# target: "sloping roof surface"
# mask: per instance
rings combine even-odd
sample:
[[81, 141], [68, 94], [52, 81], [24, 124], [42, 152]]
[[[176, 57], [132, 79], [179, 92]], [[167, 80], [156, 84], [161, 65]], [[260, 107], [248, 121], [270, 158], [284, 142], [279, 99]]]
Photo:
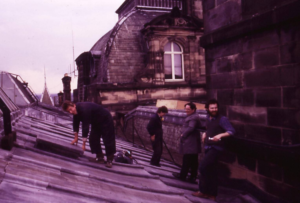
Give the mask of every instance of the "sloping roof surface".
[[109, 32], [108, 32], [97, 41], [91, 49], [90, 51], [99, 51], [103, 50], [107, 42], [112, 31], [111, 29]]
[[[137, 161], [133, 164], [114, 163], [111, 169], [107, 168], [102, 164], [93, 163], [88, 161], [88, 157], [93, 157], [87, 143], [87, 150], [83, 153], [81, 146], [82, 142], [80, 137], [78, 147], [70, 144], [73, 139], [72, 126], [72, 118], [67, 114], [60, 112], [56, 109], [52, 112], [50, 107], [38, 106], [26, 108], [25, 113], [22, 117], [15, 120], [14, 130], [17, 132], [17, 140], [14, 148], [10, 151], [5, 151], [0, 149], [0, 202], [131, 202], [163, 202], [170, 203], [198, 202], [207, 203], [212, 201], [194, 197], [190, 194], [197, 189], [198, 185], [185, 182], [174, 179], [171, 173], [180, 171], [179, 167], [166, 160], [161, 161], [162, 167], [156, 167], [149, 164], [152, 153], [117, 138], [117, 150], [132, 150], [133, 156]], [[229, 199], [221, 202], [243, 202], [241, 201], [233, 201], [232, 197], [238, 196], [240, 192], [232, 191], [223, 192], [223, 199]]]

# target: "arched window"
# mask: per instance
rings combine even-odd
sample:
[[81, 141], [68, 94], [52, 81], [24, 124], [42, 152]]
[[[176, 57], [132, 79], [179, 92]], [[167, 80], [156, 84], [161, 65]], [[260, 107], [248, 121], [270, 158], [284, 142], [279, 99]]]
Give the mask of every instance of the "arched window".
[[164, 66], [165, 80], [168, 81], [183, 81], [184, 79], [184, 75], [183, 58], [183, 54], [182, 49], [179, 45], [174, 42], [169, 42], [165, 45], [164, 50]]

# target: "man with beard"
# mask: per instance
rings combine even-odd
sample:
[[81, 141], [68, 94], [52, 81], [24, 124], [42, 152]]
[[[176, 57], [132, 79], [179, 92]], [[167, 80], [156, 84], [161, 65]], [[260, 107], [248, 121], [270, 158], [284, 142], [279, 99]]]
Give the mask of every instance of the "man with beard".
[[82, 139], [83, 143], [82, 148], [84, 151], [89, 131], [89, 127], [91, 124], [91, 132], [89, 138], [89, 142], [92, 154], [96, 154], [96, 158], [89, 160], [98, 163], [104, 163], [104, 156], [102, 152], [100, 140], [101, 136], [102, 136], [107, 158], [106, 167], [111, 168], [114, 155], [116, 151], [115, 136], [113, 119], [109, 111], [101, 106], [97, 104], [89, 102], [79, 102], [75, 104], [69, 101], [65, 101], [62, 105], [63, 110], [73, 115], [73, 129], [75, 137], [71, 144], [78, 144], [78, 134], [80, 122], [82, 122]]
[[205, 156], [201, 161], [199, 165], [199, 170], [200, 174], [199, 179], [199, 191], [192, 194], [194, 196], [210, 199], [215, 201], [216, 199], [218, 187], [217, 180], [218, 177], [217, 172], [217, 166], [218, 158], [224, 149], [224, 139], [229, 136], [234, 135], [235, 131], [227, 118], [219, 114], [218, 110], [219, 104], [217, 100], [211, 99], [206, 103], [205, 107], [208, 113], [206, 124], [207, 131], [202, 135], [202, 141], [204, 142], [205, 150]]

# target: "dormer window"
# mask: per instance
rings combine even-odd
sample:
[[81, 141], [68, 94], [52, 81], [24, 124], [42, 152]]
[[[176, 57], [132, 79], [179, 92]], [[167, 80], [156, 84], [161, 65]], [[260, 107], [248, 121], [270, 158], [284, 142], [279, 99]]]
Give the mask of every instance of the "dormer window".
[[101, 58], [101, 51], [91, 51], [90, 64], [90, 77], [95, 77], [97, 74], [97, 67], [99, 66], [99, 62]]
[[181, 46], [174, 42], [170, 42], [166, 44], [164, 48], [164, 67], [165, 81], [184, 81], [184, 75], [183, 58], [183, 54]]

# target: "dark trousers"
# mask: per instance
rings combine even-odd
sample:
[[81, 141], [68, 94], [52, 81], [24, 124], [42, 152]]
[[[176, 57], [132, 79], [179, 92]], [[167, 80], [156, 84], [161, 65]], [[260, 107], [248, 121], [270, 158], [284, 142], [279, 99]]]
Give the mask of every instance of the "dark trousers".
[[183, 159], [183, 161], [180, 173], [180, 178], [185, 179], [188, 173], [189, 169], [191, 169], [191, 174], [190, 178], [192, 179], [197, 177], [198, 159], [198, 154], [184, 154]]
[[220, 154], [220, 151], [213, 148], [211, 148], [205, 150], [205, 155], [203, 159], [201, 161], [199, 165], [199, 170], [200, 174], [199, 179], [199, 188], [200, 192], [206, 194], [214, 196], [217, 196], [218, 186], [217, 162]]
[[155, 138], [155, 139], [154, 143], [152, 140], [153, 153], [150, 163], [154, 165], [159, 165], [163, 149], [163, 147], [162, 138]]
[[115, 135], [114, 126], [112, 118], [110, 119], [108, 119], [107, 122], [103, 123], [101, 123], [101, 125], [96, 126], [92, 126], [91, 132], [89, 138], [89, 142], [92, 154], [102, 154], [100, 139], [102, 137], [105, 148], [106, 154], [106, 156], [110, 156], [114, 154], [116, 152]]

